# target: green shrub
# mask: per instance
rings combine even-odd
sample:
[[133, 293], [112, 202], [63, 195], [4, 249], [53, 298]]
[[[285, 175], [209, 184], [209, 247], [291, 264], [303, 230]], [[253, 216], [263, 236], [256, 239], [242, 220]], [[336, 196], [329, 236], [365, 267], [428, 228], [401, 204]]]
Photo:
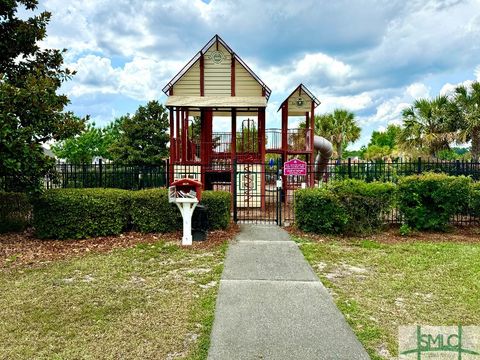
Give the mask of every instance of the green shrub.
[[471, 179], [461, 176], [450, 176], [443, 174], [427, 173], [425, 174], [408, 176], [400, 179], [398, 187], [398, 206], [406, 224], [414, 229], [421, 230], [436, 230], [445, 231], [448, 227], [450, 219], [453, 215], [462, 211], [469, 202]]
[[[132, 199], [131, 210], [131, 215], [133, 227], [137, 230], [143, 232], [167, 232], [182, 229], [182, 218], [180, 212], [175, 204], [168, 203], [168, 191], [165, 189], [149, 189], [132, 192], [131, 195]], [[206, 206], [208, 221], [210, 230], [221, 229], [227, 228], [230, 222], [230, 216], [231, 198], [230, 193], [222, 191], [203, 191], [202, 196], [201, 204]]]
[[348, 215], [348, 221], [343, 232], [350, 234], [359, 233], [364, 234], [376, 231], [384, 225], [384, 216], [393, 206], [395, 194], [395, 185], [387, 182], [373, 182], [369, 183], [359, 180], [347, 180], [339, 182], [334, 182], [331, 186], [332, 191], [336, 194], [339, 199], [341, 204]]
[[92, 188], [90, 189], [54, 189], [45, 191], [34, 203], [33, 214], [33, 219], [36, 235], [40, 238], [56, 238], [60, 239], [73, 238], [81, 238], [119, 234], [128, 226], [130, 197], [128, 191], [115, 189], [104, 189]]
[[318, 233], [330, 233], [335, 234], [343, 232], [348, 221], [348, 216], [345, 210], [342, 206], [339, 199], [331, 190], [324, 188], [317, 188], [313, 189], [304, 189], [295, 191], [295, 202], [294, 206], [295, 216], [295, 222], [298, 227], [304, 231]]
[[0, 233], [15, 231], [22, 231], [29, 225], [31, 210], [31, 206], [26, 194], [22, 193], [8, 192], [0, 192]]
[[469, 209], [468, 213], [473, 216], [480, 217], [480, 183], [472, 183], [472, 185], [470, 191]]
[[209, 226], [210, 230], [222, 229], [226, 229], [230, 223], [231, 211], [231, 203], [232, 199], [230, 193], [225, 191], [203, 191], [202, 194], [201, 204], [206, 206], [207, 210], [207, 214]]
[[295, 191], [295, 220], [298, 227], [304, 231], [320, 233], [362, 234], [374, 232], [383, 225], [383, 216], [393, 205], [395, 186], [390, 183], [369, 183], [359, 180], [343, 180], [345, 181], [334, 182], [325, 188], [315, 189], [306, 189]]
[[168, 189], [145, 189], [147, 190], [131, 191], [131, 214], [132, 224], [135, 229], [142, 232], [167, 232], [177, 230], [182, 228], [182, 220], [180, 212], [176, 205], [168, 202]]

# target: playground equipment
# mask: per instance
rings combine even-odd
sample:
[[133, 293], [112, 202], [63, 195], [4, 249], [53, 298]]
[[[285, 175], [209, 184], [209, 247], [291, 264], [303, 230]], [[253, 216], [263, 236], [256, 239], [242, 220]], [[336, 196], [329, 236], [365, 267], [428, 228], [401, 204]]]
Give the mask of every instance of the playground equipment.
[[[298, 85], [280, 106], [282, 120], [280, 129], [266, 129], [266, 108], [271, 90], [219, 36], [215, 35], [163, 89], [168, 98], [166, 102], [170, 119], [170, 159], [169, 178], [171, 182], [187, 178], [198, 181], [204, 189], [226, 189], [236, 196], [234, 203], [241, 208], [266, 208], [265, 192], [276, 184], [277, 174], [271, 174], [266, 163], [266, 155], [279, 158], [278, 163], [282, 164], [293, 158], [298, 158], [307, 163], [310, 170], [301, 182], [313, 187], [317, 181], [313, 167], [323, 172], [332, 153], [332, 146], [327, 140], [315, 135], [315, 109], [321, 102], [302, 84]], [[280, 174], [284, 201], [288, 198], [286, 194], [296, 187], [297, 178]], [[213, 122], [221, 122], [221, 128], [231, 131], [213, 132]], [[302, 122], [297, 128], [289, 128], [289, 117], [296, 117], [296, 123]]]
[[200, 182], [190, 179], [179, 179], [181, 180], [174, 181], [169, 188], [169, 202], [176, 204], [182, 214], [183, 224], [183, 228], [182, 245], [192, 245], [192, 216], [196, 206], [201, 199], [202, 185]]
[[326, 169], [328, 165], [328, 163], [331, 158], [333, 154], [333, 146], [331, 142], [324, 138], [320, 136], [314, 135], [314, 149], [318, 151], [315, 161], [315, 169], [314, 167], [315, 173], [321, 174], [326, 173]]

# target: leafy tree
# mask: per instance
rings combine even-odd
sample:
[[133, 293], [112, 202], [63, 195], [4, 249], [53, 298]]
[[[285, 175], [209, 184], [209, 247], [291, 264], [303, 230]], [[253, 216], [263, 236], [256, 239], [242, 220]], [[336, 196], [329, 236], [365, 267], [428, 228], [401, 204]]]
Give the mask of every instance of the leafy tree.
[[196, 142], [200, 142], [201, 134], [201, 117], [196, 115], [191, 123], [190, 121], [188, 134], [189, 138]]
[[342, 159], [343, 149], [350, 143], [352, 143], [359, 139], [361, 130], [356, 122], [354, 113], [344, 109], [335, 109], [333, 113], [320, 115], [315, 116], [315, 132], [319, 135], [325, 137], [333, 143], [335, 147], [338, 159]]
[[397, 146], [397, 142], [399, 137], [402, 130], [400, 126], [390, 124], [385, 131], [373, 131], [371, 137], [370, 141], [364, 152], [362, 157], [367, 160], [380, 160], [392, 155], [395, 151]]
[[104, 128], [96, 128], [94, 124], [88, 125], [84, 132], [77, 136], [65, 140], [53, 146], [52, 149], [55, 155], [60, 158], [66, 159], [68, 162], [76, 164], [91, 163], [94, 157], [101, 157], [107, 159], [112, 159], [109, 149], [118, 138], [118, 128], [119, 122], [117, 121]]
[[472, 158], [476, 161], [478, 161], [480, 157], [480, 82], [476, 81], [472, 83], [470, 89], [464, 86], [460, 86], [455, 89], [454, 102], [458, 107], [460, 114], [460, 140], [464, 142], [471, 140], [471, 150]]
[[436, 157], [438, 152], [442, 150], [448, 150], [451, 143], [457, 139], [457, 134], [456, 130], [458, 119], [458, 112], [455, 106], [450, 102], [446, 96], [439, 96], [432, 100], [426, 99], [419, 99], [414, 102], [412, 106], [404, 110], [402, 114], [404, 126], [399, 137], [399, 142], [401, 147], [406, 150], [412, 149], [425, 149], [430, 156]]
[[236, 147], [237, 153], [249, 152], [252, 153], [258, 153], [259, 151], [258, 146], [259, 136], [256, 124], [253, 120], [247, 119], [242, 127], [240, 132], [237, 131], [236, 138]]
[[356, 150], [348, 150], [348, 148], [344, 149], [343, 152], [343, 156], [346, 158], [353, 158], [357, 157], [362, 159], [367, 148], [365, 147], [367, 146], [362, 146], [360, 149]]
[[370, 139], [369, 145], [376, 145], [382, 147], [386, 146], [393, 150], [396, 147], [398, 138], [399, 138], [401, 131], [401, 127], [396, 125], [390, 124], [385, 131], [373, 131], [371, 137], [371, 141]]
[[146, 106], [140, 106], [133, 116], [127, 115], [118, 119], [118, 125], [119, 137], [110, 148], [113, 160], [118, 163], [140, 165], [158, 165], [169, 154], [167, 145], [169, 141], [169, 121], [168, 114], [165, 107], [157, 101], [149, 101]]
[[467, 148], [454, 147], [448, 150], [442, 150], [438, 152], [437, 157], [438, 159], [443, 160], [451, 161], [458, 160], [471, 160], [471, 154], [468, 150]]
[[363, 158], [367, 160], [381, 160], [391, 155], [392, 151], [392, 149], [388, 146], [382, 146], [374, 144], [373, 145], [369, 145], [366, 149], [363, 155]]
[[75, 116], [70, 112], [63, 112], [64, 108], [69, 102], [67, 97], [56, 93], [63, 81], [69, 79], [74, 73], [63, 67], [63, 51], [39, 48], [38, 42], [46, 38], [46, 27], [52, 15], [47, 11], [23, 20], [17, 16], [19, 6], [31, 12], [35, 11], [38, 4], [37, 0], [10, 0], [1, 2], [0, 9], [0, 176], [5, 176], [11, 180], [11, 190], [19, 190], [36, 191], [40, 189], [42, 177], [54, 173], [54, 160], [44, 155], [42, 144], [52, 140], [59, 141], [75, 135], [83, 129], [85, 120]]

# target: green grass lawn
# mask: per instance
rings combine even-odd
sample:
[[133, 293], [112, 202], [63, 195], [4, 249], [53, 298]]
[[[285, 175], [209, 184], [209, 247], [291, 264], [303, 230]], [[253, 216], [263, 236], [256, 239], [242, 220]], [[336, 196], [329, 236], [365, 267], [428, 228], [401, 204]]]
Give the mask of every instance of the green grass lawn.
[[160, 241], [152, 244], [145, 244], [101, 254], [91, 254], [67, 260], [60, 260], [38, 267], [20, 267], [0, 269], [0, 359], [204, 359], [207, 353], [216, 297], [226, 247], [225, 243], [209, 249], [184, 249], [174, 244]]
[[423, 324], [428, 325], [480, 325], [480, 244], [433, 242], [424, 242], [382, 243], [371, 240], [330, 238], [317, 241], [301, 238], [297, 238], [304, 255], [332, 294], [338, 306], [373, 359], [382, 359], [397, 356], [398, 350], [397, 334], [399, 325]]

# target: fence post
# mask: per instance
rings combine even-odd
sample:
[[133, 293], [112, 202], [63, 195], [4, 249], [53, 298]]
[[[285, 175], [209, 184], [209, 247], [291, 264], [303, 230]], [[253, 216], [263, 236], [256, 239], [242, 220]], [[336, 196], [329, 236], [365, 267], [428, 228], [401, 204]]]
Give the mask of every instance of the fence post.
[[348, 161], [348, 176], [351, 180], [352, 176], [352, 166], [351, 159], [349, 156]]
[[456, 175], [458, 176], [460, 172], [460, 160], [457, 159], [456, 162]]
[[421, 165], [422, 167], [421, 162], [422, 161], [421, 157], [418, 157], [417, 170], [417, 174], [421, 174], [422, 170]]
[[233, 160], [232, 166], [233, 168], [232, 175], [233, 195], [233, 208], [234, 222], [236, 223], [238, 222], [237, 209], [237, 161], [235, 157]]
[[103, 187], [103, 167], [102, 162], [103, 164], [102, 158], [99, 158], [99, 164], [98, 162], [99, 172], [99, 187]]

